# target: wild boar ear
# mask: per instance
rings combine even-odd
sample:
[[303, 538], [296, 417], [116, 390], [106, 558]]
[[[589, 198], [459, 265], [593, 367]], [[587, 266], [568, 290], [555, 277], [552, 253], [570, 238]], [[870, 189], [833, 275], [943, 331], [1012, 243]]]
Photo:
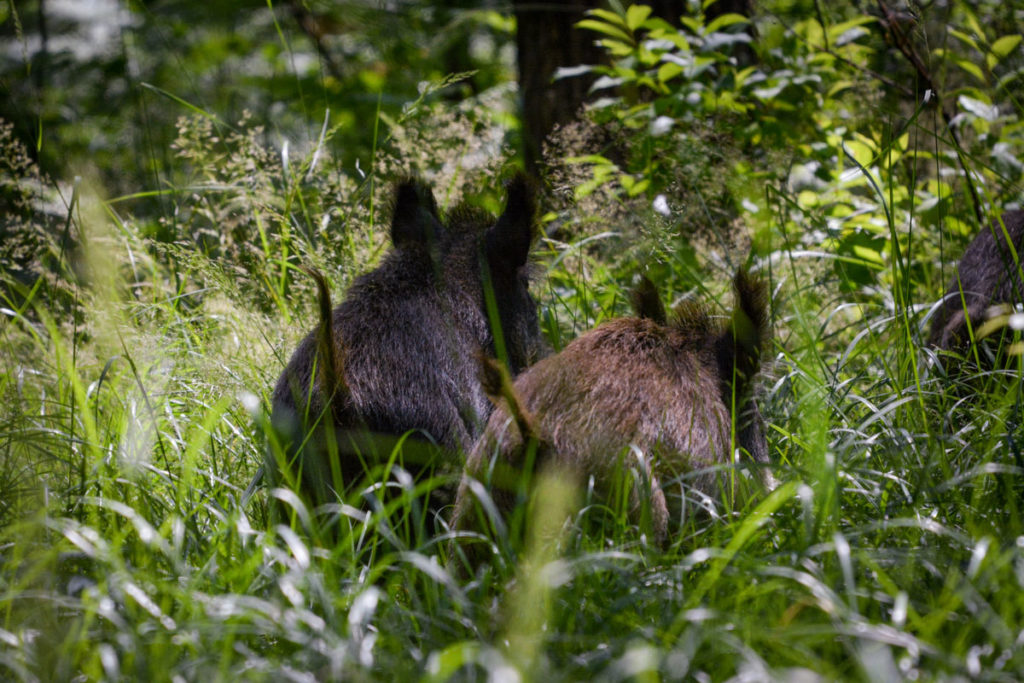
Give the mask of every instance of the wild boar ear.
[[659, 324], [665, 324], [667, 318], [665, 309], [656, 287], [652, 281], [644, 275], [640, 275], [637, 284], [630, 290], [630, 297], [631, 305], [636, 315], [642, 318], [647, 318]]
[[488, 230], [485, 243], [487, 261], [491, 269], [507, 274], [512, 272], [526, 264], [531, 246], [535, 236], [534, 218], [536, 213], [536, 201], [535, 192], [531, 182], [525, 175], [518, 173], [507, 184], [507, 198], [504, 211], [493, 227]]
[[391, 238], [395, 247], [400, 248], [413, 245], [427, 245], [439, 240], [443, 231], [435, 199], [429, 186], [417, 179], [406, 179], [398, 184], [395, 189], [392, 207]]

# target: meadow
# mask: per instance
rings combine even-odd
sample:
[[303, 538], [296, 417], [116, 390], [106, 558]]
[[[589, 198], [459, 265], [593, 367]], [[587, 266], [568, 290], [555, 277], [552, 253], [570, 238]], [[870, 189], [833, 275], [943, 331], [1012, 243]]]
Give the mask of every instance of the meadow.
[[[293, 348], [317, 321], [316, 287], [301, 267], [323, 271], [336, 299], [386, 251], [391, 184], [409, 172], [428, 180], [444, 208], [466, 201], [498, 213], [504, 192], [498, 179], [516, 166], [514, 85], [507, 80], [458, 101], [446, 97], [467, 75], [430, 78], [390, 114], [378, 97], [375, 114], [356, 126], [366, 150], [357, 166], [342, 159], [354, 130], [336, 110], [285, 129], [254, 113], [232, 117], [161, 89], [149, 93], [176, 117], [157, 171], [111, 181], [117, 167], [77, 160], [55, 175], [10, 124], [0, 125], [0, 194], [5, 212], [0, 257], [0, 675], [9, 680], [737, 680], [1021, 680], [1024, 676], [1024, 363], [1011, 346], [993, 367], [928, 347], [929, 323], [966, 243], [1003, 210], [1024, 206], [1024, 113], [1020, 9], [998, 3], [935, 3], [918, 11], [905, 40], [885, 14], [764, 2], [751, 25], [741, 17], [669, 24], [636, 7], [595, 11], [585, 26], [610, 54], [587, 114], [553, 134], [538, 171], [543, 193], [532, 288], [546, 341], [554, 351], [602, 321], [629, 313], [629, 290], [638, 272], [654, 280], [666, 302], [709, 299], [716, 314], [729, 311], [731, 273], [746, 263], [770, 284], [773, 340], [758, 381], [757, 401], [766, 420], [776, 489], [688, 518], [667, 548], [658, 548], [630, 518], [628, 495], [609, 505], [550, 481], [530, 510], [533, 534], [495, 544], [491, 559], [471, 578], [454, 573], [423, 496], [452, 478], [413, 479], [384, 465], [339, 504], [340, 527], [325, 534], [301, 512], [289, 525], [272, 522], [272, 491], [250, 486], [264, 459], [270, 392]], [[745, 67], [729, 50], [746, 34], [759, 60]]]

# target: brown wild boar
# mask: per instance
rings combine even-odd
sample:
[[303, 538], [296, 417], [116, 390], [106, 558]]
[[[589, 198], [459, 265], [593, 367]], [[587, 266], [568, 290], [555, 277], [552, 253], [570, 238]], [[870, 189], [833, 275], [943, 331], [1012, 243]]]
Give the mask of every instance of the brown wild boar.
[[521, 175], [509, 181], [505, 210], [499, 218], [463, 205], [442, 216], [429, 187], [418, 181], [406, 180], [395, 187], [390, 235], [393, 246], [378, 267], [355, 280], [342, 303], [331, 312], [325, 283], [320, 278], [321, 324], [299, 344], [273, 391], [271, 420], [280, 446], [268, 455], [267, 469], [271, 483], [282, 481], [297, 487], [313, 505], [331, 502], [390, 455], [397, 439], [412, 431], [412, 445], [405, 449], [405, 466], [413, 475], [434, 464], [439, 453], [446, 455], [445, 464], [454, 470], [480, 433], [492, 407], [478, 379], [476, 353], [496, 354], [495, 330], [499, 330], [511, 369], [517, 372], [532, 362], [542, 349], [535, 303], [528, 290], [528, 255], [535, 236], [535, 199], [530, 183]]
[[[632, 494], [634, 512], [648, 514], [656, 540], [663, 543], [669, 539], [672, 520], [681, 518], [683, 501], [697, 492], [715, 498], [720, 488], [713, 466], [731, 463], [734, 442], [756, 463], [768, 463], [768, 451], [761, 418], [750, 392], [769, 334], [767, 287], [742, 269], [734, 277], [736, 305], [730, 322], [715, 320], [704, 307], [687, 302], [667, 316], [653, 285], [646, 281], [633, 295], [636, 316], [611, 320], [577, 338], [556, 355], [540, 361], [511, 383], [492, 362], [483, 363], [483, 383], [498, 405], [469, 457], [451, 523], [456, 531], [479, 530], [488, 524], [472, 490], [472, 479], [483, 483], [498, 511], [506, 516], [514, 506], [524, 467], [556, 473], [582, 484], [592, 476], [597, 493], [607, 495], [614, 471], [640, 466], [639, 481], [647, 482], [648, 490]], [[471, 544], [461, 544], [474, 562]], [[644, 455], [640, 465], [636, 451]]]
[[1024, 211], [1016, 210], [1003, 213], [1000, 221], [994, 221], [986, 228], [981, 230], [965, 249], [946, 295], [932, 317], [929, 344], [934, 347], [966, 353], [971, 338], [986, 321], [990, 307], [999, 304], [1015, 305], [1024, 302], [1024, 288], [1021, 277], [1021, 250], [1024, 245]]

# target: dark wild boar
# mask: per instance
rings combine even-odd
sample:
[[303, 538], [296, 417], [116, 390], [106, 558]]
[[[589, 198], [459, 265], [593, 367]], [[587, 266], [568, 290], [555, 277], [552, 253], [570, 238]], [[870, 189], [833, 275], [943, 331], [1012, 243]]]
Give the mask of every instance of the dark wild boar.
[[[482, 380], [498, 406], [469, 457], [451, 523], [457, 531], [478, 530], [489, 525], [472, 489], [474, 480], [483, 483], [499, 512], [506, 516], [515, 505], [525, 468], [567, 477], [581, 485], [592, 476], [598, 495], [607, 495], [615, 472], [636, 467], [647, 489], [631, 493], [633, 511], [641, 517], [648, 514], [655, 539], [663, 545], [669, 538], [672, 519], [680, 520], [684, 500], [698, 493], [715, 498], [721, 487], [712, 467], [732, 462], [733, 441], [756, 463], [768, 463], [768, 450], [760, 415], [750, 393], [763, 348], [768, 340], [768, 293], [765, 284], [741, 269], [734, 278], [736, 305], [730, 322], [714, 320], [704, 307], [687, 302], [667, 316], [653, 285], [646, 281], [634, 292], [633, 303], [637, 316], [608, 321], [571, 342], [561, 353], [539, 361], [511, 384], [494, 362], [483, 362]], [[475, 564], [475, 543], [460, 544]], [[633, 447], [643, 454], [643, 466]]]
[[402, 182], [395, 189], [390, 233], [393, 246], [377, 268], [355, 279], [343, 302], [333, 312], [321, 278], [321, 324], [300, 343], [278, 381], [272, 397], [272, 423], [281, 447], [267, 462], [271, 481], [297, 484], [307, 500], [315, 504], [337, 501], [337, 496], [389, 455], [398, 438], [414, 429], [421, 447], [406, 449], [405, 467], [415, 475], [441, 452], [453, 472], [478, 435], [492, 408], [477, 376], [476, 353], [496, 353], [494, 329], [499, 328], [509, 364], [516, 372], [530, 364], [541, 348], [536, 306], [528, 290], [528, 256], [535, 234], [535, 201], [531, 186], [523, 176], [515, 176], [508, 184], [505, 210], [496, 220], [485, 212], [462, 205], [441, 216], [430, 188], [415, 179]]
[[934, 347], [966, 353], [973, 332], [976, 338], [979, 329], [989, 317], [988, 308], [998, 304], [1016, 304], [1024, 302], [1024, 289], [1022, 285], [1020, 260], [1024, 243], [1024, 211], [1005, 212], [999, 221], [994, 221], [974, 238], [964, 252], [945, 297], [932, 318], [929, 344]]

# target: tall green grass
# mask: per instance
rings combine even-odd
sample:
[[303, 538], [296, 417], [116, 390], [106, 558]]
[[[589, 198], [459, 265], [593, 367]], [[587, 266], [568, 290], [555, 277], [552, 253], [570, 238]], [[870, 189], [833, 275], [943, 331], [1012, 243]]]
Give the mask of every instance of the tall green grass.
[[[920, 322], [881, 295], [874, 306], [854, 305], [828, 292], [835, 280], [812, 278], [823, 263], [782, 245], [761, 268], [774, 284], [776, 343], [761, 391], [780, 487], [743, 505], [692, 519], [666, 551], [650, 547], [625, 513], [555, 489], [544, 500], [582, 499], [581, 512], [536, 505], [545, 540], [503, 549], [472, 579], [457, 578], [446, 563], [446, 534], [434, 535], [421, 505], [422, 494], [441, 481], [411, 482], [400, 473], [380, 473], [378, 486], [339, 505], [339, 540], [295, 525], [269, 525], [265, 490], [246, 503], [241, 496], [263, 459], [262, 410], [290, 346], [312, 321], [312, 293], [276, 289], [286, 310], [261, 308], [249, 274], [237, 272], [231, 260], [180, 245], [164, 259], [141, 225], [85, 191], [67, 215], [77, 236], [76, 267], [60, 272], [73, 296], [71, 313], [56, 312], [41, 290], [7, 302], [3, 332], [3, 529], [0, 639], [5, 676], [22, 679], [418, 678], [723, 679], [859, 678], [869, 680], [963, 676], [1014, 679], [1024, 672], [1018, 641], [1023, 630], [1024, 532], [1020, 513], [1019, 376], [1016, 370], [971, 379], [971, 389], [958, 392], [917, 344]], [[623, 286], [578, 240], [542, 245], [537, 289], [554, 345], [607, 316], [624, 312]], [[283, 186], [268, 193], [315, 205], [313, 190]], [[305, 244], [296, 251], [330, 264], [332, 246]], [[230, 203], [237, 187], [190, 201]], [[287, 263], [269, 251], [259, 255], [274, 273]], [[359, 260], [333, 273], [342, 284], [362, 265]]]
[[[502, 193], [492, 179], [507, 157], [475, 142], [500, 140], [504, 128], [465, 111], [435, 116], [427, 109], [390, 126], [365, 179], [344, 174], [329, 156], [329, 127], [299, 154], [267, 139], [249, 122], [227, 127], [202, 114], [180, 122], [174, 169], [163, 187], [130, 197], [106, 198], [86, 180], [57, 194], [24, 165], [16, 179], [27, 194], [14, 235], [30, 246], [0, 273], [0, 675], [19, 680], [479, 680], [911, 680], [1024, 678], [1024, 549], [1021, 366], [1018, 358], [994, 371], [945, 372], [960, 362], [921, 347], [922, 330], [965, 235], [978, 226], [973, 209], [942, 180], [927, 181], [943, 204], [920, 207], [904, 184], [907, 167], [925, 166], [933, 177], [991, 174], [985, 159], [933, 153], [949, 140], [916, 118], [913, 144], [873, 127], [866, 135], [827, 127], [800, 152], [832, 159], [814, 193], [794, 186], [779, 168], [763, 169], [697, 128], [658, 159], [688, 201], [685, 216], [738, 214], [751, 233], [756, 266], [772, 285], [775, 339], [758, 391], [779, 486], [743, 502], [724, 501], [685, 521], [668, 549], [654, 548], [620, 505], [548, 481], [531, 508], [528, 533], [499, 540], [479, 572], [465, 578], [448, 561], [449, 532], [422, 505], [425, 493], [452, 481], [412, 481], [399, 469], [379, 469], [336, 506], [337, 523], [328, 532], [285, 490], [244, 496], [269, 447], [263, 430], [270, 389], [295, 343], [315, 323], [314, 293], [296, 266], [312, 264], [327, 274], [337, 296], [385, 250], [387, 184], [401, 172], [416, 168], [433, 182], [444, 205], [466, 197], [493, 207]], [[627, 197], [592, 179], [576, 164], [553, 161], [548, 173], [554, 184], [534, 283], [545, 333], [555, 351], [603, 319], [626, 313], [626, 291], [636, 271], [648, 271], [669, 298], [719, 297], [747, 248], [741, 230], [699, 233], [652, 210], [647, 196]], [[701, 205], [708, 185], [727, 170], [737, 206]], [[278, 500], [296, 512], [286, 524], [267, 513]], [[133, 203], [157, 198], [166, 210], [135, 212]], [[9, 158], [28, 157], [5, 137]], [[848, 140], [857, 141], [852, 161], [841, 152]]]

